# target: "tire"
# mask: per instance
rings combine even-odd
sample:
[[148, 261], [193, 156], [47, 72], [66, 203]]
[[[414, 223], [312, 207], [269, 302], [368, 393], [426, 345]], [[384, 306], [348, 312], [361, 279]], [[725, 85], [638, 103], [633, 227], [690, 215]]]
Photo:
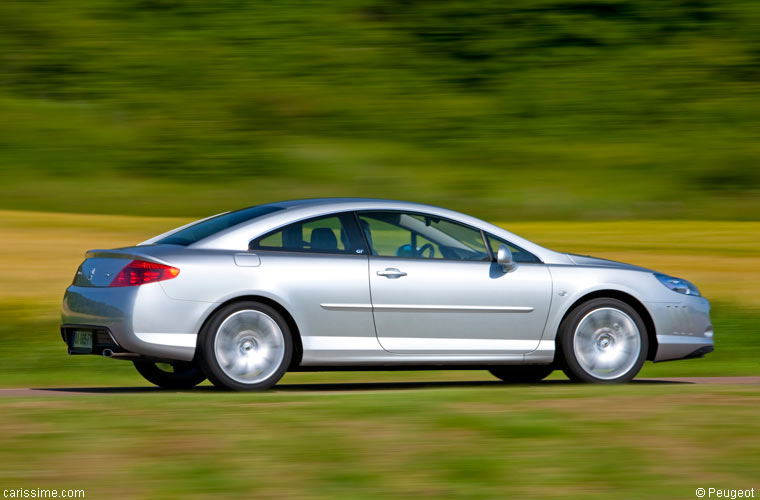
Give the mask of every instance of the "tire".
[[648, 350], [648, 337], [646, 327], [640, 315], [629, 305], [619, 300], [610, 298], [596, 298], [588, 301], [576, 307], [561, 323], [558, 334], [558, 349], [562, 359], [564, 372], [573, 382], [610, 384], [630, 382], [640, 371], [645, 361]]
[[516, 384], [527, 384], [539, 382], [545, 378], [554, 371], [554, 366], [550, 365], [518, 365], [516, 366], [504, 366], [490, 369], [489, 372], [496, 377], [507, 383]]
[[[197, 366], [192, 363], [185, 362], [167, 363], [157, 363], [146, 361], [134, 361], [133, 363], [138, 372], [148, 381], [162, 388], [169, 389], [189, 389], [197, 385], [206, 380], [206, 376]], [[163, 368], [165, 366], [172, 369], [172, 371]]]
[[265, 390], [274, 386], [286, 372], [292, 357], [293, 347], [292, 334], [283, 316], [270, 306], [255, 301], [246, 301], [231, 304], [222, 308], [214, 314], [200, 332], [198, 347], [198, 360], [203, 371], [211, 382], [217, 387], [240, 391]]

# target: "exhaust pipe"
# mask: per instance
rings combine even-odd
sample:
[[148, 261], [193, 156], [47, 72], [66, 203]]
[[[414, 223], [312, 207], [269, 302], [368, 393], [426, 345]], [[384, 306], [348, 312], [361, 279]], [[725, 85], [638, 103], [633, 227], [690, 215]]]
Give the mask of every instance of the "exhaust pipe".
[[127, 352], [114, 352], [110, 349], [106, 348], [107, 349], [103, 349], [102, 355], [110, 359], [135, 360], [144, 358], [144, 356], [140, 354]]
[[113, 352], [113, 349], [106, 348], [102, 350], [102, 355], [110, 359], [132, 360], [149, 359], [153, 358], [147, 358], [140, 354], [128, 352]]

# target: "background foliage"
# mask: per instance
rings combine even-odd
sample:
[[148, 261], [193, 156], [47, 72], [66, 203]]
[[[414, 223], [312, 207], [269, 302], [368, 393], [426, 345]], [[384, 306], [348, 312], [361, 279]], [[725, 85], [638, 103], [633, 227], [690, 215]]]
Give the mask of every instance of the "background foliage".
[[531, 0], [509, 2], [415, 1], [256, 2], [239, 0], [75, 0], [30, 2], [7, 0], [0, 3], [0, 208], [166, 215], [200, 215], [274, 199], [332, 195], [395, 197], [437, 203], [495, 219], [660, 218], [757, 219], [760, 214], [760, 171], [756, 164], [760, 142], [760, 4], [752, 1], [654, 0], [633, 1]]

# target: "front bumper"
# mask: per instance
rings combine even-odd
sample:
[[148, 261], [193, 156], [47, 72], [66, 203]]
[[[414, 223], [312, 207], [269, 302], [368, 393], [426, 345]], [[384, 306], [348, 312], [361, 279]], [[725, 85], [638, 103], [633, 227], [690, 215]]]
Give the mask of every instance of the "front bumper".
[[685, 296], [680, 302], [658, 302], [646, 304], [655, 325], [657, 344], [657, 349], [654, 358], [654, 362], [701, 357], [714, 350], [713, 329], [710, 319], [710, 305], [706, 298], [694, 296]]
[[75, 329], [88, 329], [98, 332], [107, 332], [117, 347], [109, 347], [95, 343], [92, 354], [102, 354], [103, 349], [108, 348], [114, 352], [131, 353], [158, 359], [189, 361], [193, 359], [198, 332], [214, 304], [201, 302], [174, 300], [168, 297], [158, 282], [135, 287], [89, 287], [69, 286], [63, 300], [61, 326], [62, 335], [71, 351], [71, 343], [68, 334]]

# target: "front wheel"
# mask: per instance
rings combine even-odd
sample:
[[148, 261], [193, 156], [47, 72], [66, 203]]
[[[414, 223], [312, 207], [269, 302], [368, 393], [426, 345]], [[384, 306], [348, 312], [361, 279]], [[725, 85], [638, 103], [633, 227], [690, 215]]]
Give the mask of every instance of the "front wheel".
[[645, 361], [648, 348], [648, 339], [645, 325], [636, 310], [622, 301], [610, 298], [597, 298], [584, 303], [577, 307], [563, 320], [558, 333], [558, 344], [564, 363], [563, 371], [572, 381], [590, 383], [623, 383], [631, 381], [641, 369]]
[[522, 366], [518, 365], [516, 366], [503, 366], [490, 369], [489, 372], [506, 383], [519, 384], [527, 384], [539, 382], [545, 378], [554, 371], [553, 365], [528, 365]]
[[133, 363], [138, 372], [148, 381], [162, 388], [169, 389], [189, 389], [203, 382], [207, 378], [204, 374], [197, 366], [192, 363], [186, 362], [164, 363], [158, 363], [146, 361], [134, 361]]
[[282, 315], [270, 306], [258, 302], [246, 301], [231, 304], [220, 309], [203, 328], [199, 341], [199, 359], [202, 369], [214, 385], [233, 390], [264, 390], [273, 387], [285, 373], [291, 361], [293, 346], [290, 330]]

